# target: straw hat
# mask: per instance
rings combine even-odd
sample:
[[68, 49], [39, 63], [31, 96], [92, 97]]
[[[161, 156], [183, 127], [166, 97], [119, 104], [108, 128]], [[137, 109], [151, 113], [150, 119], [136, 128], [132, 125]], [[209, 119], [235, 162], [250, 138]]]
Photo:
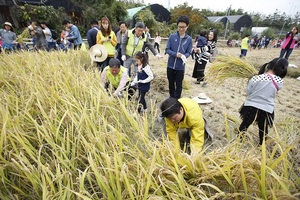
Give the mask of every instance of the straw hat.
[[12, 24], [9, 22], [5, 22], [3, 25], [3, 27], [4, 29], [5, 25], [7, 25], [11, 27], [11, 31], [13, 29]]
[[92, 61], [97, 62], [103, 62], [107, 57], [108, 56], [106, 48], [103, 45], [99, 44], [95, 44], [97, 45], [93, 45], [90, 49], [90, 57]]

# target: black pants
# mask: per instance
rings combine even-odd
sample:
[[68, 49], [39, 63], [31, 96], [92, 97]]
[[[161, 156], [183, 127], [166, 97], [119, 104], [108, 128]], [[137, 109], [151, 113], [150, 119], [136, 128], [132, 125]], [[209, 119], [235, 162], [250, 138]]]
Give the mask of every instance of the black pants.
[[175, 70], [168, 67], [167, 68], [167, 76], [169, 84], [169, 91], [170, 97], [172, 97], [178, 99], [181, 97], [182, 89], [182, 84], [184, 77], [184, 70]]
[[273, 126], [274, 112], [272, 114], [257, 108], [250, 106], [243, 106], [240, 111], [241, 117], [243, 120], [239, 128], [239, 131], [242, 132], [246, 131], [251, 124], [253, 124], [253, 122], [257, 122], [257, 123], [259, 130], [259, 142], [260, 146], [262, 144], [265, 137], [268, 133], [268, 126]]
[[141, 111], [141, 105], [143, 109], [143, 110], [147, 109], [146, 100], [145, 101], [145, 96], [147, 92], [143, 91], [140, 91], [139, 89], [138, 99], [139, 97], [139, 105], [140, 103], [138, 110], [139, 114]]
[[207, 64], [207, 61], [200, 59], [197, 59], [197, 56], [196, 57], [197, 60], [195, 61], [192, 77], [197, 79], [197, 81], [204, 81], [204, 76], [205, 68]]
[[159, 54], [160, 52], [159, 46], [160, 46], [156, 41], [154, 44], [154, 50], [156, 47]]
[[110, 59], [114, 58], [112, 57], [107, 57], [106, 60], [105, 60], [102, 62], [97, 62], [97, 67], [100, 72], [102, 72], [107, 65], [108, 67]]
[[188, 129], [180, 138], [180, 145], [181, 151], [182, 149], [185, 153], [190, 154], [191, 154], [190, 143], [191, 138], [190, 133], [190, 132]]

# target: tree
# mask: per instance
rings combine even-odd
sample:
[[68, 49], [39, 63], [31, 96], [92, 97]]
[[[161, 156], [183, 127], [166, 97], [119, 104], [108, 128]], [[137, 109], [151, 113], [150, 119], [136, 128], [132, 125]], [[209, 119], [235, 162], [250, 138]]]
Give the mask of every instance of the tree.
[[61, 26], [61, 23], [56, 22], [60, 22], [62, 18], [66, 16], [64, 8], [55, 9], [54, 7], [50, 6], [38, 6], [25, 4], [24, 6], [13, 6], [12, 8], [12, 12], [15, 15], [17, 19], [23, 26], [27, 26], [29, 21], [34, 21], [38, 22], [38, 23], [43, 21], [47, 23], [47, 24], [50, 28], [58, 30]]
[[[150, 9], [146, 8], [148, 9], [145, 9], [140, 11], [136, 14], [135, 21], [142, 21], [150, 30], [151, 31], [152, 27], [156, 24], [157, 20], [156, 22], [155, 16]], [[152, 35], [152, 32], [150, 32], [151, 33]]]
[[108, 17], [111, 22], [111, 24], [116, 25], [117, 25], [119, 21], [124, 20], [127, 14], [127, 13], [124, 2], [113, 0], [84, 0], [86, 1], [78, 0], [71, 0], [75, 5], [81, 8], [82, 8], [82, 13], [84, 20], [84, 24], [89, 24], [89, 22], [93, 19], [99, 20], [104, 16]]
[[205, 20], [204, 16], [202, 14], [199, 9], [195, 9], [191, 6], [188, 6], [188, 4], [186, 1], [184, 4], [176, 6], [176, 7], [171, 10], [171, 21], [172, 23], [176, 23], [177, 18], [184, 15], [188, 17], [190, 21], [189, 27], [187, 31], [190, 35], [193, 35], [199, 33], [199, 32], [203, 27], [200, 26]]

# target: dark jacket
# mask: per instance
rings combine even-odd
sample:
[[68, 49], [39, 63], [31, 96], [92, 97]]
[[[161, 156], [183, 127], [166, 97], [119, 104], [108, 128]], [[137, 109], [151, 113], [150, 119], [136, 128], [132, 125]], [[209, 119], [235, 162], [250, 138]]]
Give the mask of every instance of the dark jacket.
[[178, 58], [177, 57], [177, 53], [179, 53], [183, 54], [187, 58], [191, 55], [193, 42], [191, 37], [187, 34], [182, 38], [180, 38], [180, 36], [178, 32], [177, 33], [171, 34], [169, 37], [166, 48], [166, 53], [169, 54], [168, 62], [167, 67], [177, 70], [185, 70], [185, 67], [182, 61], [182, 59]]

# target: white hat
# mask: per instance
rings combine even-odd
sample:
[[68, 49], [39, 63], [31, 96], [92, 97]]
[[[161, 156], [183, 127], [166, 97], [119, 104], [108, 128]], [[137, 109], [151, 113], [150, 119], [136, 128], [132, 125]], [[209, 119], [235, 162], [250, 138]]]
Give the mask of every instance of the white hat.
[[12, 27], [12, 24], [9, 22], [5, 22], [4, 25], [8, 25], [8, 26]]
[[102, 62], [107, 58], [108, 54], [106, 49], [103, 45], [99, 44], [95, 44], [97, 45], [93, 45], [90, 49], [90, 57], [92, 61], [98, 62]]
[[29, 24], [28, 29], [32, 31], [34, 28], [31, 24], [30, 26]]
[[212, 103], [212, 100], [204, 93], [200, 93], [195, 97], [191, 99], [195, 100], [198, 104], [207, 104]]

